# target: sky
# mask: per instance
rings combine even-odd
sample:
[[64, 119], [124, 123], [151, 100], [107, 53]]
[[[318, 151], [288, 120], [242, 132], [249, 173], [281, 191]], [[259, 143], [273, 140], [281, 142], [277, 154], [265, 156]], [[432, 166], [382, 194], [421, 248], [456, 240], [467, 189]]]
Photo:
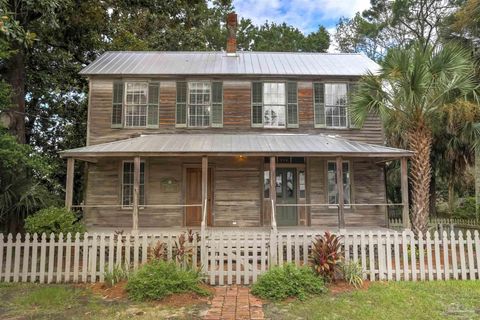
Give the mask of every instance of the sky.
[[254, 24], [258, 25], [262, 24], [266, 21], [279, 23], [284, 22], [297, 28], [307, 34], [318, 29], [318, 25], [323, 25], [330, 33], [334, 32], [336, 24], [340, 17], [350, 17], [354, 16], [356, 12], [366, 10], [370, 5], [370, 0], [234, 0], [233, 3], [239, 18], [250, 18]]

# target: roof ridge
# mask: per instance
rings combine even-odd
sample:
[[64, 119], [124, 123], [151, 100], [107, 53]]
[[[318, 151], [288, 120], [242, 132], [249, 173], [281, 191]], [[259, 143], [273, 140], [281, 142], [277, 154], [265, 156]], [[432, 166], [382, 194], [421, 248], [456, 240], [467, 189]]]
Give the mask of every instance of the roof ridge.
[[[140, 51], [136, 50], [108, 50], [101, 54], [112, 53], [124, 53], [147, 54], [153, 54], [157, 53], [157, 54], [161, 53], [174, 54], [176, 53], [181, 54], [201, 54], [205, 53], [226, 54], [226, 51], [173, 51], [151, 50], [144, 50]], [[303, 54], [308, 55], [306, 54], [319, 55], [359, 55], [364, 56], [364, 54], [360, 53], [336, 52], [313, 52], [291, 51], [237, 51], [237, 53], [242, 54]]]

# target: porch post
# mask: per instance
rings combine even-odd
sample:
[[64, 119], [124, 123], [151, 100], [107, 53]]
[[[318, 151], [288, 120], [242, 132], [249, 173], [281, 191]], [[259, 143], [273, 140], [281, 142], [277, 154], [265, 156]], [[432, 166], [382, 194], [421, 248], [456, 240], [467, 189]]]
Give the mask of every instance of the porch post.
[[71, 210], [72, 206], [73, 196], [74, 173], [74, 166], [75, 162], [74, 158], [68, 158], [67, 161], [67, 174], [66, 179], [65, 200], [65, 206], [67, 210]]
[[208, 221], [207, 220], [207, 210], [206, 203], [208, 200], [208, 157], [203, 155], [202, 160], [202, 212], [202, 225], [206, 226]]
[[409, 205], [408, 182], [408, 175], [407, 158], [402, 156], [401, 161], [401, 183], [402, 205], [402, 220], [403, 226], [406, 230], [410, 228], [409, 212]]
[[342, 157], [337, 157], [336, 160], [336, 175], [338, 195], [338, 199], [339, 229], [345, 229], [344, 208], [344, 198], [343, 177], [343, 161]]
[[132, 221], [133, 223], [132, 228], [132, 232], [137, 234], [138, 230], [138, 212], [139, 208], [140, 188], [140, 169], [141, 163], [140, 158], [141, 157], [137, 156], [134, 159], [134, 178], [133, 199], [133, 212]]
[[271, 155], [270, 160], [270, 168], [269, 172], [270, 178], [270, 184], [269, 188], [270, 194], [269, 193], [271, 204], [271, 219], [270, 242], [270, 249], [269, 264], [268, 262], [269, 267], [277, 265], [277, 258], [278, 254], [277, 249], [277, 236], [276, 211], [276, 157]]
[[202, 160], [202, 190], [201, 188], [202, 195], [201, 214], [202, 212], [201, 231], [200, 238], [201, 236], [200, 250], [201, 269], [205, 272], [208, 270], [207, 265], [206, 238], [207, 213], [208, 189], [208, 157], [203, 155]]
[[[270, 157], [270, 168], [269, 172], [270, 176], [270, 184], [269, 188], [270, 192], [270, 198], [272, 202], [272, 206], [276, 206], [276, 158], [277, 157], [274, 156]], [[275, 218], [276, 217], [272, 216], [271, 219], [272, 228], [274, 223], [276, 228]], [[272, 208], [272, 215], [274, 210], [276, 208]]]

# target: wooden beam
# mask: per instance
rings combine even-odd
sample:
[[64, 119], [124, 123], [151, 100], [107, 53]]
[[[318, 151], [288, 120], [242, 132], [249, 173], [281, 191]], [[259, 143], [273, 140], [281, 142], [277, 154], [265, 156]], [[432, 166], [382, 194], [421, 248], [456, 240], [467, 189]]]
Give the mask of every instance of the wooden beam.
[[73, 197], [74, 173], [74, 168], [75, 160], [72, 158], [68, 158], [67, 161], [67, 174], [66, 179], [65, 200], [65, 206], [67, 210], [71, 210], [72, 207]]
[[343, 161], [342, 157], [337, 157], [336, 160], [336, 172], [338, 196], [338, 204], [339, 226], [340, 230], [345, 228], [344, 207], [344, 198], [343, 177]]
[[133, 198], [133, 202], [132, 225], [132, 230], [134, 233], [138, 232], [138, 217], [139, 209], [140, 187], [140, 175], [141, 161], [139, 156], [134, 157], [134, 179]]
[[408, 181], [408, 166], [407, 159], [408, 158], [405, 157], [401, 158], [401, 183], [402, 205], [402, 217], [403, 227], [406, 229], [410, 228], [409, 211], [409, 204]]
[[202, 160], [202, 223], [206, 226], [208, 222], [207, 219], [208, 214], [206, 210], [208, 210], [205, 206], [205, 204], [208, 200], [208, 157], [203, 155]]
[[[270, 184], [269, 188], [270, 194], [269, 194], [273, 208], [274, 207], [276, 206], [276, 157], [271, 155], [270, 160], [270, 168], [269, 172], [270, 178]], [[273, 220], [271, 216], [271, 223], [273, 223]], [[274, 210], [274, 208], [271, 209]]]

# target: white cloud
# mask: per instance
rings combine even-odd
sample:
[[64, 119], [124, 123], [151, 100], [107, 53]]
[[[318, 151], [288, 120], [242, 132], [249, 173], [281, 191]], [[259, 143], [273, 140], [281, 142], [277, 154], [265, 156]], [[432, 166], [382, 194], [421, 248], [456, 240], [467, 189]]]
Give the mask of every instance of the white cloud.
[[316, 30], [320, 24], [328, 28], [332, 28], [341, 16], [352, 17], [356, 12], [366, 10], [370, 5], [370, 0], [277, 0], [234, 0], [235, 9], [239, 16], [245, 18], [250, 18], [254, 24], [262, 24], [267, 20], [270, 22], [285, 22], [298, 28], [306, 33]]

